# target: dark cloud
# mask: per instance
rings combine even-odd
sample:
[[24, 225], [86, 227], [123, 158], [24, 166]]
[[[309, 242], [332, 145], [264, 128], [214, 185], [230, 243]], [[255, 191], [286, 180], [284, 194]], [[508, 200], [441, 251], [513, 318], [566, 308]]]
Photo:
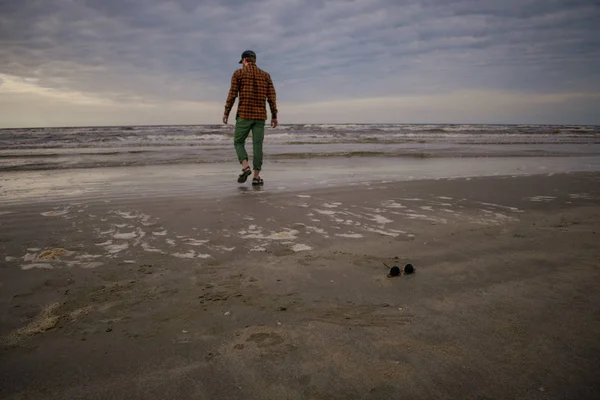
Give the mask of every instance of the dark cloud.
[[142, 98], [147, 101], [196, 100], [223, 101], [233, 72], [243, 49], [254, 49], [258, 54], [259, 65], [271, 73], [284, 101], [317, 101], [344, 98], [440, 93], [461, 89], [507, 90], [540, 93], [560, 91], [600, 91], [600, 7], [597, 1], [569, 0], [436, 0], [414, 1], [380, 0], [209, 0], [200, 2], [193, 0], [162, 1], [156, 0], [11, 0], [0, 3], [0, 73], [35, 79], [40, 86], [62, 90], [80, 91], [123, 101]]

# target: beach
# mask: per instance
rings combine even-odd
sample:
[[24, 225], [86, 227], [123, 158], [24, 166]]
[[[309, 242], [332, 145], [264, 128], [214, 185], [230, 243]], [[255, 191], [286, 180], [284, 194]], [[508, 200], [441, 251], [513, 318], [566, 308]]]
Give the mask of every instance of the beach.
[[[4, 149], [0, 190], [0, 399], [153, 399], [176, 398], [223, 399], [593, 399], [600, 388], [600, 245], [600, 165], [597, 131], [575, 134], [476, 135], [434, 132], [391, 139], [381, 133], [368, 144], [344, 131], [345, 137], [336, 142], [336, 132], [325, 134], [320, 145], [301, 135], [273, 144], [264, 166], [265, 187], [236, 184], [239, 166], [231, 160], [233, 149], [229, 142], [169, 147], [162, 142], [160, 156], [137, 159], [140, 143], [107, 156], [93, 146], [35, 145]], [[390, 266], [414, 265], [415, 273], [389, 278]]]

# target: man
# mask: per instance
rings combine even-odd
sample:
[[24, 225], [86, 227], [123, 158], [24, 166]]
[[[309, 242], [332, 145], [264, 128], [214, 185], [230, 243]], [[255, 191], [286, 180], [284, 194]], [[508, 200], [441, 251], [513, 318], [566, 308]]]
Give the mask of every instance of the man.
[[267, 115], [265, 102], [268, 101], [272, 117], [271, 126], [276, 129], [278, 123], [277, 118], [276, 93], [270, 75], [256, 66], [256, 53], [250, 50], [242, 52], [240, 63], [243, 67], [235, 71], [231, 80], [231, 85], [225, 106], [225, 110], [222, 123], [227, 124], [229, 114], [235, 102], [235, 98], [239, 95], [234, 137], [234, 145], [238, 159], [242, 166], [242, 172], [237, 179], [240, 184], [246, 182], [248, 176], [252, 173], [248, 161], [248, 155], [245, 149], [245, 141], [250, 131], [252, 131], [253, 151], [253, 162], [254, 176], [251, 185], [260, 185], [264, 183], [260, 175], [262, 167], [263, 152], [262, 151], [264, 135], [265, 122]]

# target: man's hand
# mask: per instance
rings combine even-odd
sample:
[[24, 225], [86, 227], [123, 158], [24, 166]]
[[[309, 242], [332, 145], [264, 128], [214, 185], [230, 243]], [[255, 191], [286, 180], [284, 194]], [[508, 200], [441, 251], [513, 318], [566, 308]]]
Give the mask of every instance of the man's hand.
[[278, 125], [278, 120], [276, 119], [272, 119], [271, 123], [271, 127], [274, 128], [276, 128]]
[[223, 115], [223, 116], [222, 120], [224, 124], [227, 124], [228, 122], [228, 115]]

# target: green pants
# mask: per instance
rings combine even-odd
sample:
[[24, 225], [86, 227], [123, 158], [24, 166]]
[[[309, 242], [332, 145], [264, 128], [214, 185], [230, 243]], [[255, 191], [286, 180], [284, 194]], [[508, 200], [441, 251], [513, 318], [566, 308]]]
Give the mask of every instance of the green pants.
[[260, 171], [262, 167], [263, 155], [262, 150], [264, 135], [265, 120], [248, 120], [237, 117], [236, 121], [234, 137], [234, 145], [240, 164], [244, 160], [248, 160], [248, 155], [245, 149], [245, 142], [250, 131], [252, 131], [253, 153], [253, 169]]

